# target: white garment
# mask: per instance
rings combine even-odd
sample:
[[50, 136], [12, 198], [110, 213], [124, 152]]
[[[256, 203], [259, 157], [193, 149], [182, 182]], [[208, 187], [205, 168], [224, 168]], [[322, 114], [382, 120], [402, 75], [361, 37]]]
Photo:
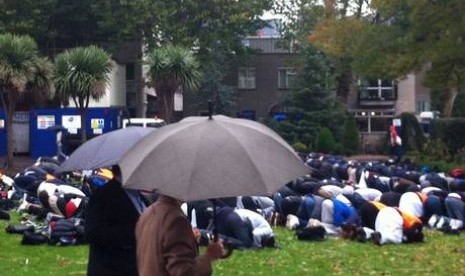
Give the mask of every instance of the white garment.
[[342, 233], [342, 228], [340, 227], [336, 227], [335, 225], [321, 222], [321, 226], [323, 226], [325, 230], [327, 235], [332, 236], [340, 236]]
[[321, 222], [324, 223], [329, 224], [333, 224], [334, 218], [334, 205], [333, 201], [329, 199], [325, 199], [324, 201], [323, 199], [321, 210]]
[[4, 175], [0, 173], [1, 177], [0, 178], [2, 182], [11, 187], [13, 186], [14, 182], [14, 180], [10, 177], [6, 175]]
[[421, 190], [421, 192], [427, 194], [427, 195], [433, 191], [441, 191], [443, 190], [437, 187], [429, 186], [431, 187], [426, 187]]
[[67, 185], [57, 185], [57, 189], [58, 193], [63, 194], [70, 193], [68, 194], [73, 194], [85, 197], [86, 196], [80, 189]]
[[451, 229], [455, 230], [460, 229], [463, 227], [463, 221], [458, 219], [450, 219], [449, 226], [450, 224]]
[[368, 201], [379, 201], [380, 197], [382, 196], [382, 192], [376, 189], [370, 188], [360, 188], [356, 190], [355, 189], [355, 193], [359, 194], [362, 198]]
[[44, 181], [38, 186], [37, 191], [37, 197], [42, 191], [46, 191], [49, 196], [56, 194], [65, 194], [70, 193], [68, 194], [73, 194], [84, 197], [86, 196], [80, 189], [67, 185], [58, 185]]
[[389, 187], [390, 186], [390, 182], [391, 178], [386, 176], [378, 176], [378, 178], [384, 185]]
[[398, 244], [402, 243], [403, 235], [403, 219], [399, 212], [395, 208], [391, 207], [384, 207], [379, 211], [375, 221], [375, 231], [380, 232], [381, 234], [381, 239], [380, 244], [384, 244], [389, 243]]
[[353, 195], [354, 193], [354, 187], [350, 185], [345, 185], [342, 190], [342, 194], [345, 195]]
[[62, 213], [57, 204], [58, 200], [58, 197], [55, 195], [50, 195], [48, 199], [48, 203], [53, 212], [54, 213], [62, 216], [66, 216], [64, 215], [66, 214]]
[[243, 204], [242, 199], [243, 197], [242, 196], [238, 196], [236, 199], [236, 208], [239, 209], [243, 209], [245, 208]]
[[339, 195], [335, 197], [335, 198], [340, 201], [344, 203], [344, 204], [348, 206], [352, 206], [352, 202], [346, 197], [342, 194]]
[[51, 195], [55, 194], [57, 191], [57, 185], [52, 183], [49, 183], [45, 181], [44, 181], [38, 186], [37, 191], [37, 197], [39, 197], [39, 194], [44, 191], [50, 196]]
[[257, 247], [261, 247], [261, 242], [264, 237], [268, 238], [273, 236], [273, 231], [270, 225], [263, 216], [257, 213], [247, 209], [236, 209], [235, 212], [240, 216], [243, 221], [249, 220], [251, 222], [253, 229], [252, 234], [253, 232], [254, 246]]
[[329, 193], [332, 197], [336, 197], [341, 194], [342, 194], [343, 190], [344, 189], [340, 187], [335, 185], [324, 185], [319, 188]]
[[261, 207], [261, 209], [266, 209], [271, 207], [273, 208], [275, 207], [275, 203], [274, 203], [273, 199], [270, 198], [265, 196], [252, 196], [252, 199], [256, 202], [258, 202]]
[[424, 213], [423, 203], [422, 202], [419, 195], [417, 193], [413, 192], [407, 192], [403, 194], [402, 193], [399, 204], [399, 208], [401, 211], [409, 213], [417, 217], [422, 217]]
[[369, 171], [364, 171], [366, 170], [362, 171], [358, 184], [358, 188], [367, 188], [366, 180], [369, 175]]
[[[191, 222], [190, 220], [191, 225], [193, 228], [197, 228], [196, 215], [196, 213], [195, 208], [193, 208], [190, 215], [191, 215]], [[186, 217], [189, 217], [188, 210], [188, 206], [186, 202], [185, 202], [181, 205], [181, 209]]]
[[350, 167], [347, 168], [348, 177], [348, 181], [350, 181], [350, 182], [355, 184], [356, 182], [356, 168]]

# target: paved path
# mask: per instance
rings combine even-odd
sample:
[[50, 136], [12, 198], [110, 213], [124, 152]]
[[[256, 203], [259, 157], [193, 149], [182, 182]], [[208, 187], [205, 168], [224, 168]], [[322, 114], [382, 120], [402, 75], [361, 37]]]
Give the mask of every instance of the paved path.
[[[17, 172], [19, 172], [23, 170], [27, 167], [33, 165], [36, 159], [34, 159], [29, 156], [15, 156], [14, 159], [14, 167], [9, 169], [5, 170], [6, 174], [10, 176], [14, 176]], [[6, 156], [0, 156], [0, 171], [5, 171], [1, 168], [3, 168], [6, 158]]]

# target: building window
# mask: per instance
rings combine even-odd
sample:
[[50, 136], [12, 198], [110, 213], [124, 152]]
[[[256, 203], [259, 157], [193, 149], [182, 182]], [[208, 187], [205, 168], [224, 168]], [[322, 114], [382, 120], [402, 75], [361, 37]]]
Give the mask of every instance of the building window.
[[279, 68], [278, 71], [278, 88], [281, 89], [288, 89], [292, 88], [295, 82], [296, 76], [296, 70], [293, 68]]
[[430, 111], [430, 102], [428, 101], [417, 101], [416, 104], [416, 110], [418, 113], [428, 111]]
[[256, 72], [255, 68], [239, 68], [238, 77], [238, 88], [241, 89], [255, 89], [256, 87]]
[[397, 99], [397, 86], [395, 81], [388, 80], [374, 79], [369, 80], [358, 80], [359, 90], [359, 100], [368, 100], [383, 101], [387, 100], [388, 101], [392, 101]]

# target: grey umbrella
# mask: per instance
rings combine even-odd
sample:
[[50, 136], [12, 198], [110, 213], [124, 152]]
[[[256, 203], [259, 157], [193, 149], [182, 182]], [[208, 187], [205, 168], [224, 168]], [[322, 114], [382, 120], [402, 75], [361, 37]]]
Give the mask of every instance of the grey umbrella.
[[89, 140], [76, 149], [62, 164], [59, 169], [60, 172], [63, 172], [79, 170], [89, 170], [107, 167], [117, 164], [121, 157], [135, 144], [144, 137], [155, 130], [154, 128], [133, 127], [129, 127], [112, 131], [93, 138]]
[[311, 171], [296, 154], [292, 148], [276, 133], [264, 125], [250, 120], [232, 118], [220, 115], [210, 117], [190, 117], [179, 122], [168, 125], [146, 136], [127, 152], [119, 162], [122, 174], [123, 185], [127, 188], [146, 190], [150, 191], [157, 190], [163, 194], [186, 201], [245, 195], [270, 195], [290, 180], [307, 174]]

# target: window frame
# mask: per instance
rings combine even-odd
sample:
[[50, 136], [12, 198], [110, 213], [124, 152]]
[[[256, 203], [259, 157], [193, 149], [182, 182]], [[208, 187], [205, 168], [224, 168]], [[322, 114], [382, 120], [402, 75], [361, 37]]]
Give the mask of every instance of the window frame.
[[[278, 69], [278, 89], [292, 89], [295, 83], [296, 75], [297, 77], [296, 69], [293, 67], [281, 67], [279, 68]], [[293, 78], [291, 82], [289, 76], [292, 76]], [[282, 79], [282, 74], [284, 73], [285, 74]], [[285, 83], [283, 84], [282, 82], [283, 78]]]
[[255, 89], [257, 88], [256, 75], [256, 68], [254, 67], [242, 67], [238, 68], [238, 83], [237, 85], [238, 89], [245, 90], [250, 90]]

